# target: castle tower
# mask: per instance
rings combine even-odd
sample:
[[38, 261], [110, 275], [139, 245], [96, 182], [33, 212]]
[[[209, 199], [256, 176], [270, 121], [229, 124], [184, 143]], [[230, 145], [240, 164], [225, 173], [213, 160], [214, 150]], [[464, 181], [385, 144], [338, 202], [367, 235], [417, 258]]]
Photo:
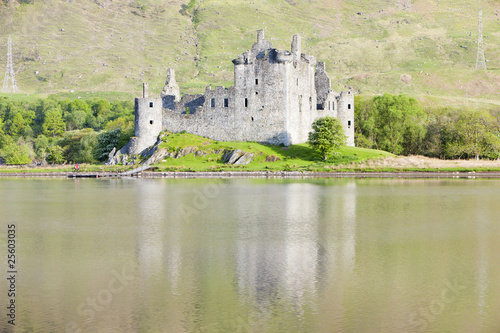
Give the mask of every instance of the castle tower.
[[337, 115], [338, 119], [340, 119], [344, 129], [344, 134], [347, 136], [346, 143], [347, 146], [354, 146], [354, 94], [350, 91], [342, 91], [337, 99], [338, 108]]
[[162, 131], [162, 103], [160, 98], [149, 98], [148, 83], [143, 83], [143, 98], [135, 98], [135, 138], [132, 138], [129, 149], [129, 154], [140, 154], [148, 147], [155, 144], [159, 133]]

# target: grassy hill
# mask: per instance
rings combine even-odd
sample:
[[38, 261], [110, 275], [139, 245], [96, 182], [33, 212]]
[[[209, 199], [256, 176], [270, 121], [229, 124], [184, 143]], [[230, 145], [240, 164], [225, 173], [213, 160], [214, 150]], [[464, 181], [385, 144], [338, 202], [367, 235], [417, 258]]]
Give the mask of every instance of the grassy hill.
[[[219, 171], [237, 169], [248, 171], [260, 171], [264, 170], [273, 171], [327, 171], [370, 160], [375, 160], [387, 157], [393, 157], [394, 155], [385, 151], [363, 148], [342, 146], [336, 153], [331, 155], [327, 161], [323, 161], [322, 156], [315, 152], [306, 144], [299, 144], [283, 147], [252, 142], [221, 142], [186, 133], [167, 133], [162, 139], [159, 149], [171, 152], [178, 152], [189, 147], [191, 152], [179, 158], [167, 158], [155, 164], [157, 171]], [[247, 165], [230, 165], [222, 163], [222, 156], [225, 151], [231, 151], [238, 149], [254, 155], [251, 163]], [[268, 157], [273, 157], [275, 161], [270, 161]]]
[[303, 37], [302, 50], [325, 62], [335, 91], [351, 87], [360, 94], [403, 93], [426, 99], [431, 103], [464, 104], [467, 94], [469, 105], [500, 106], [500, 2], [496, 0], [482, 1], [484, 45], [488, 71], [475, 71], [477, 44], [479, 3], [474, 0], [228, 0], [66, 0], [33, 0], [33, 4], [21, 4], [15, 0], [0, 5], [0, 71], [5, 72], [8, 35], [12, 37], [15, 69], [19, 88], [25, 93], [76, 93], [102, 91], [131, 93], [139, 96], [142, 82], [149, 82], [152, 92], [160, 92], [165, 80], [167, 67], [175, 68], [182, 92], [202, 92], [207, 84], [231, 86], [233, 77], [231, 60], [249, 48], [255, 40], [257, 29], [265, 29], [266, 37], [279, 49], [290, 49], [291, 36], [298, 33]]

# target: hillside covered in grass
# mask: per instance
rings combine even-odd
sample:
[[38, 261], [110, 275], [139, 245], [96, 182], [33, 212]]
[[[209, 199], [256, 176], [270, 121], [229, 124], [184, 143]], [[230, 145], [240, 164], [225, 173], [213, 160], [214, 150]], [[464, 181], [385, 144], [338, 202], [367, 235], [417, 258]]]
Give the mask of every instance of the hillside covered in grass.
[[229, 0], [128, 0], [4, 0], [0, 6], [0, 69], [5, 72], [8, 36], [12, 36], [14, 65], [19, 88], [24, 93], [54, 93], [79, 94], [100, 91], [139, 94], [142, 82], [149, 82], [152, 93], [159, 93], [165, 81], [167, 67], [175, 68], [182, 92], [202, 92], [206, 84], [232, 86], [233, 74], [231, 60], [251, 47], [256, 38], [256, 30], [265, 29], [266, 36], [276, 48], [289, 49], [292, 34], [299, 34], [303, 37], [302, 50], [325, 62], [335, 91], [351, 87], [358, 93], [372, 95], [386, 92], [396, 94], [403, 93], [422, 98], [431, 103], [464, 104], [466, 97], [469, 105], [496, 107], [500, 102], [500, 3], [496, 0], [482, 1], [484, 46], [488, 71], [475, 71], [477, 48], [479, 2], [472, 0], [330, 0]]
[[[371, 149], [342, 146], [336, 153], [330, 156], [328, 160], [324, 161], [321, 155], [313, 150], [306, 144], [298, 144], [285, 147], [262, 144], [254, 142], [220, 142], [187, 133], [166, 133], [158, 147], [158, 151], [170, 152], [170, 157], [166, 157], [155, 164], [155, 171], [219, 171], [226, 170], [259, 171], [263, 170], [276, 171], [292, 171], [329, 171], [340, 165], [345, 165], [394, 155], [388, 152]], [[240, 150], [246, 153], [252, 154], [253, 158], [249, 164], [235, 165], [224, 163], [223, 158], [224, 154], [235, 150]]]

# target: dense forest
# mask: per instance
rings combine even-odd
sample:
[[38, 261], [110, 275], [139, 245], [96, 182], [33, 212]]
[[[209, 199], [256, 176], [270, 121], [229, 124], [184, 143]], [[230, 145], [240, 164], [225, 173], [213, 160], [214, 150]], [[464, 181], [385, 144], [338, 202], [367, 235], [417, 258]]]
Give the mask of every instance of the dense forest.
[[[113, 147], [119, 148], [126, 144], [134, 132], [134, 104], [130, 101], [109, 102], [102, 99], [93, 99], [86, 101], [79, 99], [72, 100], [51, 96], [46, 99], [41, 99], [30, 101], [16, 101], [5, 97], [0, 100], [0, 163], [10, 164], [81, 163], [100, 163], [106, 160]], [[479, 110], [467, 108], [423, 107], [419, 101], [405, 95], [385, 95], [370, 97], [356, 96], [355, 105], [355, 146], [383, 150], [400, 155], [422, 155], [447, 159], [483, 158], [496, 159], [500, 157], [500, 110], [492, 111]]]
[[86, 101], [80, 99], [70, 100], [51, 96], [47, 98], [30, 101], [15, 101], [5, 97], [0, 99], [0, 163], [11, 164], [28, 164], [34, 162], [38, 164], [53, 163], [97, 163], [106, 160], [109, 151], [114, 147], [123, 146], [134, 133], [134, 106], [132, 102], [110, 102], [100, 99], [94, 99]]
[[500, 110], [490, 111], [472, 109], [465, 107], [461, 108], [441, 107], [422, 107], [416, 99], [403, 95], [385, 95], [368, 98], [356, 96], [355, 105], [355, 138], [356, 146], [379, 149], [402, 155], [422, 155], [447, 159], [461, 159], [480, 158], [497, 159], [500, 155]]

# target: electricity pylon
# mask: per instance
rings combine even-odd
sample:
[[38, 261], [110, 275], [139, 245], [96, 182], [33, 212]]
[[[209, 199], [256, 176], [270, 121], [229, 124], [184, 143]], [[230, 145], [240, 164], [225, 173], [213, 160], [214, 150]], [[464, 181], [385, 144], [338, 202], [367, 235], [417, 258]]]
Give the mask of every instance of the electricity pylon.
[[12, 43], [11, 38], [9, 35], [8, 42], [7, 63], [6, 71], [3, 86], [3, 92], [11, 92], [16, 93], [18, 92], [13, 65], [12, 58]]
[[475, 69], [481, 69], [486, 70], [486, 63], [484, 54], [483, 37], [482, 13], [482, 8], [480, 8], [479, 10], [479, 14], [478, 35], [478, 46], [476, 64]]

